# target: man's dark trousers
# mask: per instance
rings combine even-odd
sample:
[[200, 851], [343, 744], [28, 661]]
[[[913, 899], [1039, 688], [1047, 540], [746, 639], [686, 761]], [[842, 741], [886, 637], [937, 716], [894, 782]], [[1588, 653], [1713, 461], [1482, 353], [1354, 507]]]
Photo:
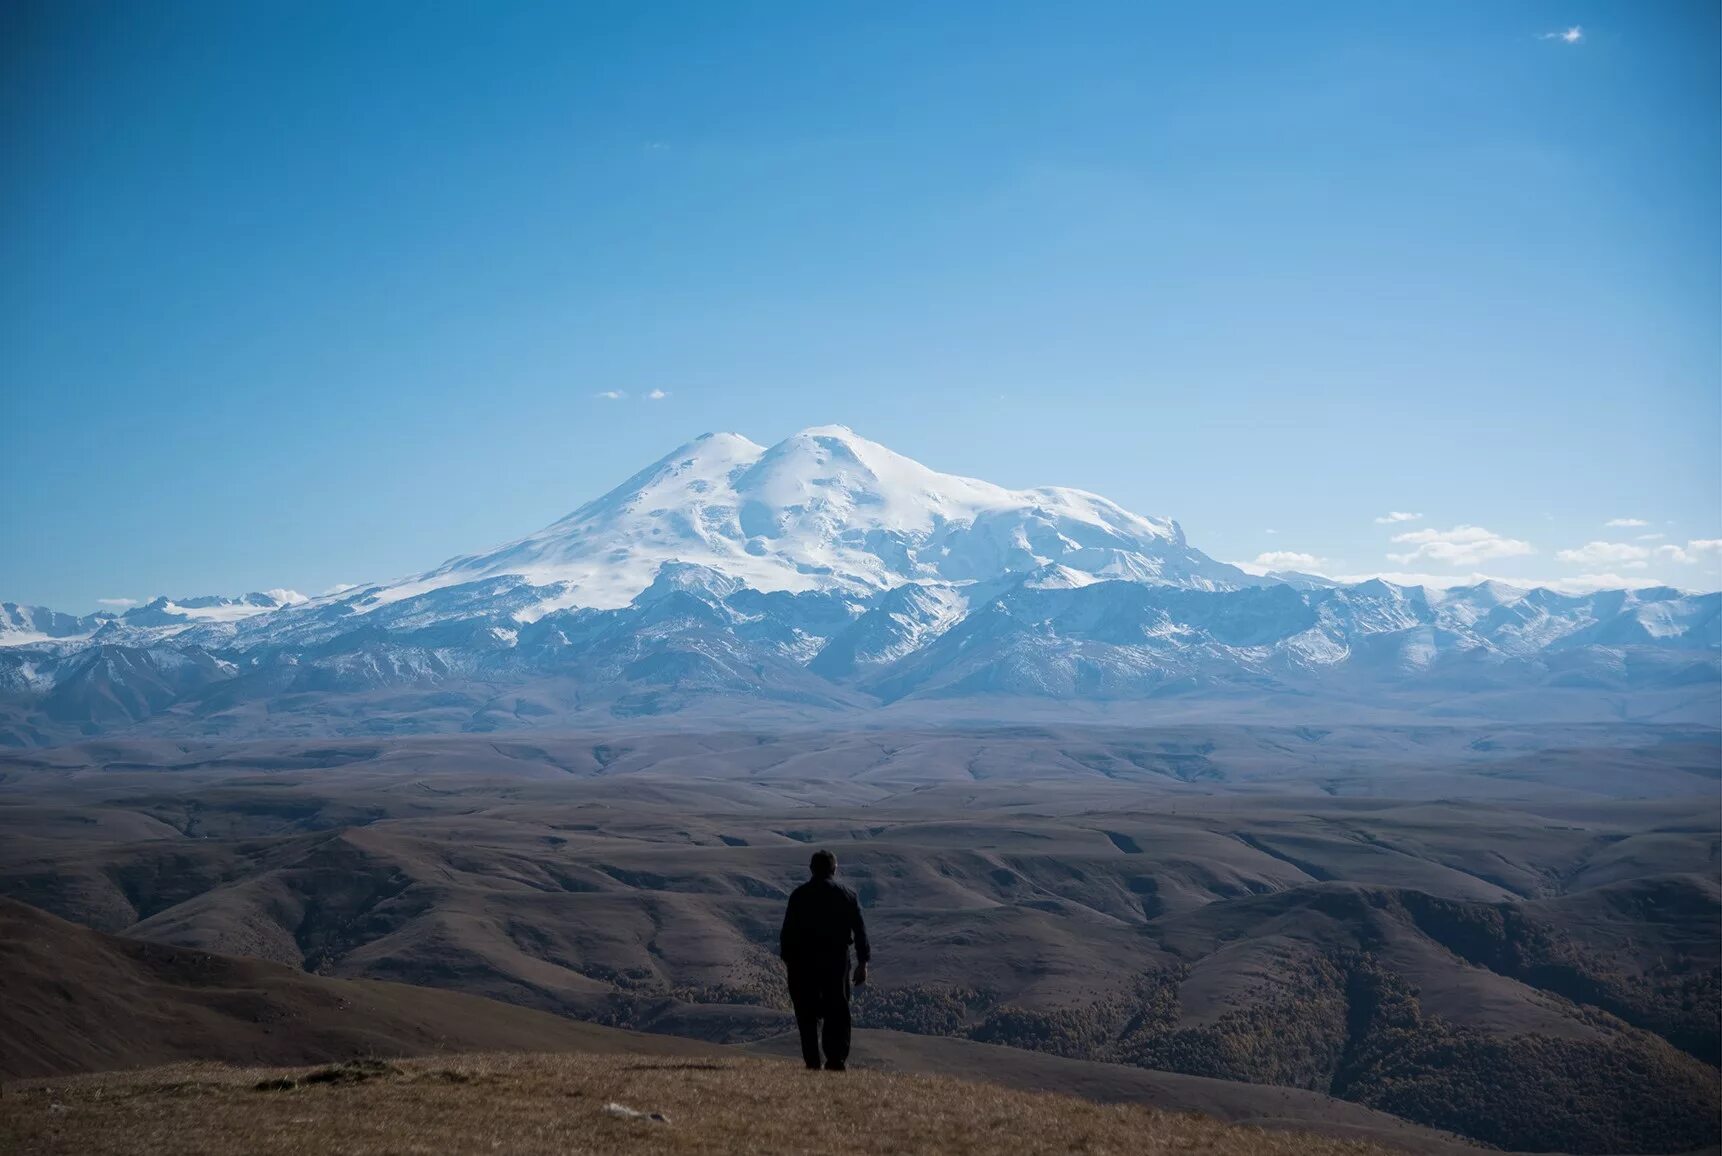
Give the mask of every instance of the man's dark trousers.
[[823, 1025], [823, 1050], [826, 1063], [840, 1065], [845, 1063], [850, 1050], [851, 1022], [849, 1003], [851, 981], [848, 956], [847, 952], [839, 957], [793, 963], [788, 967], [788, 985], [794, 1008], [804, 1059], [808, 1067], [819, 1068], [821, 1061], [821, 1021]]

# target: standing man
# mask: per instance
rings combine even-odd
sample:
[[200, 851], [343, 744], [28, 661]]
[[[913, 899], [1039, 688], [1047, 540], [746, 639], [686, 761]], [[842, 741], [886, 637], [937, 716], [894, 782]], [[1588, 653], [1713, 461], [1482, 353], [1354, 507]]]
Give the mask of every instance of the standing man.
[[850, 1047], [851, 1022], [849, 1005], [851, 977], [848, 948], [853, 940], [857, 961], [853, 974], [853, 984], [865, 984], [870, 949], [856, 893], [835, 881], [837, 862], [834, 853], [822, 849], [811, 856], [811, 879], [791, 893], [780, 936], [780, 956], [787, 965], [788, 983], [807, 1069], [821, 1069], [820, 1024], [823, 1020], [824, 1070], [843, 1071]]

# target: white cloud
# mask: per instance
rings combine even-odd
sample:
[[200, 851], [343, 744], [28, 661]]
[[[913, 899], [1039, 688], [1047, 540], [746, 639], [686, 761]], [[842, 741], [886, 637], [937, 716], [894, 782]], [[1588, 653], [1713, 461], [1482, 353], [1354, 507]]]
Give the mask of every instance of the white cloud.
[[1640, 574], [1627, 576], [1611, 573], [1590, 573], [1543, 582], [1536, 584], [1565, 593], [1587, 593], [1607, 589], [1642, 589], [1648, 587], [1663, 585], [1662, 581]]
[[99, 605], [118, 608], [124, 608], [138, 605], [139, 601], [133, 598], [119, 597], [101, 598], [96, 599]]
[[1392, 524], [1419, 520], [1424, 516], [1420, 513], [1416, 513], [1397, 511], [1392, 511], [1387, 514], [1373, 519], [1378, 524]]
[[1604, 523], [1605, 528], [1634, 528], [1646, 526], [1650, 523], [1643, 519], [1623, 517], [1611, 519]]
[[1657, 541], [1667, 536], [1663, 533], [1655, 532], [1637, 535], [1635, 540], [1644, 541]]
[[662, 400], [669, 396], [668, 392], [661, 389], [654, 388], [645, 395], [648, 400]]
[[[1619, 569], [1646, 569], [1651, 559], [1685, 565], [1698, 564], [1707, 553], [1722, 553], [1722, 539], [1693, 539], [1683, 545], [1669, 543], [1652, 547], [1620, 542], [1593, 541], [1580, 548], [1560, 550], [1555, 555], [1559, 561], [1589, 566], [1607, 566]], [[1640, 535], [1640, 541], [1653, 541], [1663, 536], [1659, 534]]]
[[1262, 532], [1268, 535], [1277, 535], [1278, 533], [1277, 529], [1267, 529]]
[[1307, 553], [1292, 551], [1270, 551], [1259, 554], [1254, 561], [1254, 565], [1271, 570], [1287, 570], [1312, 571], [1322, 564], [1322, 559]]
[[330, 587], [322, 592], [321, 596], [326, 597], [343, 593], [358, 588], [359, 584], [355, 583], [341, 583]]
[[1624, 543], [1593, 541], [1582, 547], [1557, 551], [1556, 558], [1563, 562], [1587, 565], [1616, 565], [1640, 562], [1650, 557], [1650, 550], [1645, 547]]
[[1414, 547], [1403, 553], [1389, 553], [1386, 558], [1400, 565], [1427, 562], [1460, 567], [1473, 566], [1485, 560], [1534, 554], [1536, 550], [1527, 542], [1499, 535], [1482, 527], [1461, 524], [1449, 530], [1426, 529], [1397, 535], [1391, 541]]
[[597, 399], [608, 400], [622, 400], [626, 395], [624, 392], [616, 390], [599, 391], [595, 396]]
[[1701, 556], [1708, 553], [1722, 552], [1722, 539], [1697, 539], [1688, 541], [1684, 547], [1676, 544], [1665, 544], [1655, 548], [1655, 553], [1658, 558], [1682, 564], [1696, 564], [1703, 560]]
[[1575, 25], [1563, 30], [1540, 34], [1538, 38], [1542, 40], [1557, 40], [1570, 45], [1579, 43], [1583, 40], [1584, 34], [1582, 27]]

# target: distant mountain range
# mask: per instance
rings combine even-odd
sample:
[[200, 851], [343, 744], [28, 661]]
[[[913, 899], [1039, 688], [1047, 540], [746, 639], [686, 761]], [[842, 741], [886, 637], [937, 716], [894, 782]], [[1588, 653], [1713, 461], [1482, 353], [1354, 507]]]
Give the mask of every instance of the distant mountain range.
[[1006, 719], [1039, 712], [1176, 713], [1191, 710], [1320, 718], [1425, 715], [1533, 720], [1631, 718], [1715, 722], [1722, 699], [1722, 596], [1657, 587], [1576, 595], [1490, 583], [1444, 591], [1371, 581], [1346, 586], [1295, 575], [1254, 576], [1191, 547], [1175, 521], [1136, 515], [1097, 495], [1059, 487], [1017, 491], [936, 472], [840, 427], [814, 427], [766, 449], [734, 434], [704, 435], [535, 535], [401, 580], [306, 600], [288, 591], [153, 601], [120, 614], [76, 615], [0, 602], [0, 742], [27, 746], [127, 728], [163, 735], [245, 735], [495, 729], [703, 713], [805, 721], [883, 709]]

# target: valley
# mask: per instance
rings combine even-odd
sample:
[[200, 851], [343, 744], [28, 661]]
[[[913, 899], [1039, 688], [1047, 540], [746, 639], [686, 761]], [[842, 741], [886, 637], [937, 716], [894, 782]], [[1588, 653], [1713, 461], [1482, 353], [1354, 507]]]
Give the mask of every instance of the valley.
[[1505, 1148], [1583, 1152], [1674, 1152], [1716, 1142], [1720, 905], [1714, 792], [1722, 764], [1714, 731], [1635, 724], [1583, 727], [1091, 727], [1063, 725], [860, 731], [608, 731], [508, 739], [472, 735], [299, 743], [98, 742], [0, 755], [0, 894], [94, 928], [156, 943], [267, 960], [316, 975], [447, 988], [606, 1026], [736, 1044], [770, 1040], [790, 1027], [774, 945], [783, 900], [815, 846], [831, 847], [864, 902], [875, 947], [874, 981], [857, 993], [860, 1026], [923, 1039], [1329, 1096]]

